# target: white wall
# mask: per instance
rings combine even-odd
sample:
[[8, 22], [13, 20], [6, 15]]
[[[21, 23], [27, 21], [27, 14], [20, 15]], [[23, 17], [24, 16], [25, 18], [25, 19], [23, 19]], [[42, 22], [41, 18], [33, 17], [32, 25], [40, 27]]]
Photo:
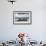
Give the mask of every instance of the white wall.
[[[45, 14], [46, 15], [45, 13], [44, 15], [45, 12], [44, 7], [45, 3], [44, 5], [43, 0], [17, 0], [15, 4], [14, 2], [13, 6], [11, 3], [7, 2], [7, 0], [0, 0], [0, 40], [9, 40], [13, 39], [14, 40], [17, 36], [18, 32], [25, 32], [31, 34], [31, 38], [39, 41], [42, 40], [46, 40], [46, 36], [45, 38], [46, 32], [45, 34], [46, 30], [45, 32], [46, 28], [45, 29], [46, 26], [46, 20], [45, 22], [46, 18]], [[13, 25], [13, 13], [12, 15], [13, 11], [24, 11], [22, 10], [27, 11], [32, 11], [32, 25]]]

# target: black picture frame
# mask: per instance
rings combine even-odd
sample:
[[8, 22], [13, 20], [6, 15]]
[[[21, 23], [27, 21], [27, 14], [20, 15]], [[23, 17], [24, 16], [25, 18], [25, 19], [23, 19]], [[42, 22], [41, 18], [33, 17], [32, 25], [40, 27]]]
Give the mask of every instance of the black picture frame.
[[[32, 25], [32, 11], [13, 11], [13, 23], [14, 25], [30, 25], [31, 24]], [[23, 18], [24, 22], [21, 22], [22, 20], [21, 21], [20, 20], [17, 23], [16, 20], [18, 20], [18, 19], [14, 19], [17, 18], [16, 16], [20, 16], [21, 15], [22, 16], [22, 13], [23, 15], [25, 14], [25, 16], [26, 16], [26, 14], [28, 14], [29, 13], [29, 15], [27, 15], [27, 16], [30, 16], [28, 17], [29, 19], [28, 19], [29, 21], [28, 22], [25, 20], [24, 19], [27, 18], [27, 17], [24, 18], [22, 17]], [[16, 15], [16, 14], [20, 14], [20, 15]], [[18, 18], [19, 18], [19, 17]], [[27, 22], [27, 23], [26, 23]]]

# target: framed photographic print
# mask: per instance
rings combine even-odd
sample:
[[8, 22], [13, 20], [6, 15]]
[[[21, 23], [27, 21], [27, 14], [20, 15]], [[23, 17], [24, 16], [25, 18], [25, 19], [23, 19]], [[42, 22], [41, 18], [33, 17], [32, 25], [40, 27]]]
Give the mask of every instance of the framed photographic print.
[[15, 24], [19, 25], [18, 24], [20, 25], [27, 24], [32, 24], [32, 11], [13, 11], [13, 24], [17, 25]]

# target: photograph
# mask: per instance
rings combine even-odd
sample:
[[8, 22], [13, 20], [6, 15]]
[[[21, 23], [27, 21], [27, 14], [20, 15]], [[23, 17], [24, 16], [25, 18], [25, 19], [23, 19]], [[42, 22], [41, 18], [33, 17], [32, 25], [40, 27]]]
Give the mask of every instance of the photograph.
[[21, 25], [22, 24], [32, 24], [32, 11], [13, 11], [13, 24], [16, 24], [14, 25], [19, 24]]

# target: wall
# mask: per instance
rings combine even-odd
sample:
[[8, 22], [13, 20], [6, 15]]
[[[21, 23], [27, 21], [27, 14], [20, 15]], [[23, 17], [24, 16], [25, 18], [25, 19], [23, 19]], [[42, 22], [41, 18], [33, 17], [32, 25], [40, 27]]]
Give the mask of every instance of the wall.
[[[9, 2], [6, 0], [0, 0], [0, 40], [12, 40], [10, 39], [14, 40], [17, 36], [18, 32], [25, 32], [31, 35], [31, 38], [38, 41], [42, 40], [46, 40], [46, 36], [45, 38], [46, 32], [45, 34], [46, 30], [45, 32], [46, 28], [45, 29], [46, 26], [46, 20], [45, 22], [46, 18], [45, 14], [46, 16], [45, 11], [45, 7], [44, 6], [45, 4], [43, 0], [17, 0], [16, 3], [13, 4], [13, 5]], [[25, 10], [30, 11], [32, 11], [32, 25], [13, 25], [13, 13], [12, 15], [13, 11], [24, 11], [22, 10], [27, 11]]]

